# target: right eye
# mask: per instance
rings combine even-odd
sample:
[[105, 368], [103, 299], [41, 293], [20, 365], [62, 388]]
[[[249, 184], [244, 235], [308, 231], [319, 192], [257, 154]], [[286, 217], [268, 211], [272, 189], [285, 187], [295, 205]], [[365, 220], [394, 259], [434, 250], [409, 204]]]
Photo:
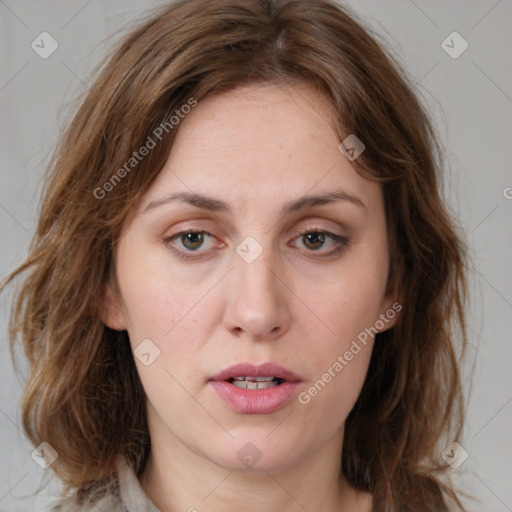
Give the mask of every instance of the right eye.
[[170, 248], [180, 256], [184, 258], [191, 257], [190, 253], [202, 253], [214, 247], [215, 238], [210, 232], [199, 230], [184, 230], [165, 238], [164, 242], [170, 244]]

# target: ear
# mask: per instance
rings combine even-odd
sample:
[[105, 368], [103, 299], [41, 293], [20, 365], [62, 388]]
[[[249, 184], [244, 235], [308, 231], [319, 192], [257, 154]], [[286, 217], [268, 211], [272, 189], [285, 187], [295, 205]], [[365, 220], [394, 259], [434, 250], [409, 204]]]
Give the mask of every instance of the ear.
[[381, 314], [375, 324], [376, 327], [380, 333], [384, 332], [395, 326], [399, 318], [400, 318], [403, 307], [397, 293], [395, 293], [392, 287], [389, 285], [382, 302], [381, 309]]
[[112, 329], [121, 331], [127, 329], [127, 324], [126, 317], [119, 299], [110, 284], [106, 284], [101, 298], [100, 311], [100, 318], [104, 324]]

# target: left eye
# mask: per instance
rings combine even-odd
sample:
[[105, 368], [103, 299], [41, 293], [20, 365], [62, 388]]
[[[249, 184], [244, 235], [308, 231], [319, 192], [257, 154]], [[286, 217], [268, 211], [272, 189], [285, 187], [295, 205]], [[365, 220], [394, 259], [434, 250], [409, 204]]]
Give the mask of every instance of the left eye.
[[326, 231], [312, 230], [301, 234], [294, 240], [299, 240], [306, 249], [313, 251], [317, 251], [323, 248], [327, 250], [336, 248], [338, 246], [343, 245], [346, 241], [344, 237]]

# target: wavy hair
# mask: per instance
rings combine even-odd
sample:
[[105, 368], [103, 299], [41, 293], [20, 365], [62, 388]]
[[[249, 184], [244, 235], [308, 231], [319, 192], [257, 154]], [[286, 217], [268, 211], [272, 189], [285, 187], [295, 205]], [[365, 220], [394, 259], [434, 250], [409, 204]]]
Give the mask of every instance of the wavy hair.
[[34, 445], [46, 440], [60, 455], [52, 467], [68, 491], [74, 491], [80, 501], [105, 492], [115, 477], [115, 460], [123, 454], [138, 476], [142, 475], [150, 450], [144, 395], [125, 331], [118, 333], [100, 321], [99, 304], [106, 283], [113, 280], [113, 258], [121, 228], [164, 165], [179, 127], [163, 130], [155, 147], [128, 172], [125, 164], [182, 105], [250, 83], [294, 84], [305, 81], [327, 96], [336, 115], [339, 139], [355, 133], [367, 148], [353, 164], [364, 177], [381, 182], [384, 195], [390, 254], [390, 279], [404, 307], [396, 327], [376, 336], [370, 367], [361, 393], [346, 422], [341, 467], [350, 485], [374, 495], [374, 512], [409, 511], [448, 511], [447, 499], [462, 507], [439, 453], [451, 441], [459, 439], [465, 414], [459, 366], [466, 345], [465, 310], [465, 247], [442, 197], [443, 158], [436, 131], [407, 74], [384, 44], [348, 9], [331, 0], [177, 0], [160, 8], [126, 34], [96, 71], [94, 81], [60, 141], [48, 168], [38, 225], [26, 260], [4, 281], [3, 288], [18, 275], [24, 274], [12, 307], [9, 331], [12, 355], [19, 338], [31, 366], [22, 401], [22, 425]]

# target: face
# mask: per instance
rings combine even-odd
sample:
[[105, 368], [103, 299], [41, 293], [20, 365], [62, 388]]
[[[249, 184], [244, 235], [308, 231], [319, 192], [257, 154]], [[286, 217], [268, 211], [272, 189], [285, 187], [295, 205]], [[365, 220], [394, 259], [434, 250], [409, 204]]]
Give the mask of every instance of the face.
[[201, 101], [181, 122], [168, 161], [140, 203], [137, 213], [125, 224], [115, 257], [119, 296], [107, 286], [103, 320], [113, 329], [127, 329], [135, 356], [136, 365], [147, 396], [147, 411], [153, 448], [164, 445], [195, 454], [226, 468], [273, 470], [291, 467], [320, 450], [341, 451], [344, 423], [359, 394], [366, 375], [375, 332], [391, 328], [396, 319], [393, 294], [387, 289], [388, 243], [381, 186], [358, 175], [338, 146], [332, 108], [325, 98], [305, 84], [291, 88], [266, 85], [251, 85]]

